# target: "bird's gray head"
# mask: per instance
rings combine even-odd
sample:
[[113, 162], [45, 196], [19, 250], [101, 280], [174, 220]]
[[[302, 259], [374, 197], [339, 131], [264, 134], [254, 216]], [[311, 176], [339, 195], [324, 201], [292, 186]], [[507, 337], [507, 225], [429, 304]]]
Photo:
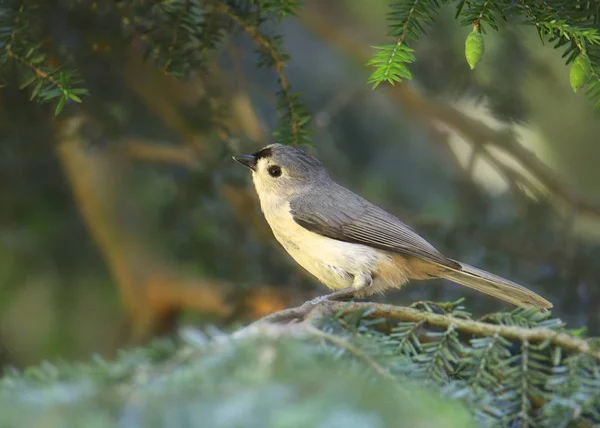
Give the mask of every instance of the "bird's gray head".
[[233, 156], [233, 159], [249, 167], [252, 171], [252, 175], [256, 190], [260, 198], [288, 198], [299, 192], [308, 189], [313, 185], [329, 179], [326, 171], [320, 161], [301, 150], [295, 147], [278, 144], [271, 144], [250, 155], [243, 155]]

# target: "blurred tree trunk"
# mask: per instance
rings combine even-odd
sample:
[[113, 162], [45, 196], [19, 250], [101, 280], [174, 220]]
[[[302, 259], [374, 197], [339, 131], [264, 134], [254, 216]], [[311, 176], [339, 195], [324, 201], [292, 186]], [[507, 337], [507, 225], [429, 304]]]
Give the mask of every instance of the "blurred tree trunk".
[[173, 312], [183, 307], [193, 307], [199, 311], [225, 316], [231, 313], [233, 307], [225, 301], [228, 285], [216, 282], [184, 279], [153, 250], [145, 238], [143, 216], [138, 214], [127, 189], [127, 161], [102, 148], [92, 147], [82, 134], [86, 125], [86, 119], [81, 116], [72, 116], [62, 124], [58, 154], [76, 201], [94, 239], [100, 248], [120, 289], [121, 298], [132, 323], [132, 339], [136, 341], [142, 340], [152, 333], [168, 330], [173, 319]]

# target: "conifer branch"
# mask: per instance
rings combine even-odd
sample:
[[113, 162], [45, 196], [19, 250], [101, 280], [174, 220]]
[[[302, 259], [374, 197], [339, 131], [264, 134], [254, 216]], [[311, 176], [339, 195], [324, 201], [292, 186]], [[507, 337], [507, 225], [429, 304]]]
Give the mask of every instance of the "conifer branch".
[[452, 371], [453, 365], [457, 363], [459, 359], [454, 351], [457, 351], [456, 346], [452, 346], [453, 343], [458, 343], [458, 335], [456, 331], [456, 326], [451, 322], [443, 333], [428, 333], [428, 336], [435, 335], [439, 335], [439, 339], [428, 343], [423, 346], [423, 354], [421, 354], [428, 363], [426, 365], [425, 378], [432, 379], [439, 381], [445, 379], [448, 375], [447, 373]]
[[519, 418], [525, 422], [528, 422], [530, 407], [530, 401], [527, 395], [529, 378], [528, 374], [530, 354], [529, 356], [529, 343], [527, 340], [523, 340], [521, 347], [521, 373], [520, 380], [521, 378], [520, 406]]
[[390, 30], [389, 35], [394, 38], [394, 43], [382, 46], [375, 46], [376, 54], [366, 65], [375, 67], [367, 83], [372, 83], [374, 89], [383, 82], [387, 82], [393, 85], [403, 79], [412, 79], [412, 75], [406, 65], [415, 61], [414, 50], [408, 46], [408, 39], [415, 41], [421, 36], [437, 11], [439, 4], [437, 0], [415, 0], [411, 1], [397, 1], [389, 6], [393, 10], [387, 14], [390, 22]]
[[[596, 405], [600, 403], [600, 352], [587, 341], [566, 332], [562, 322], [532, 308], [492, 314], [476, 322], [460, 305], [461, 301], [446, 303], [418, 302], [406, 308], [384, 304], [325, 301], [319, 304], [310, 302], [272, 314], [234, 333], [234, 338], [274, 331], [283, 337], [314, 335], [326, 339], [331, 345], [349, 353], [380, 377], [416, 379], [446, 386], [442, 390], [451, 397], [459, 397], [471, 407], [484, 426], [496, 423], [533, 425], [565, 426], [574, 421], [600, 420]], [[315, 329], [325, 333], [313, 334]]]
[[495, 30], [499, 30], [496, 21], [496, 16], [499, 15], [504, 18], [503, 6], [505, 6], [504, 1], [492, 0], [474, 0], [476, 1], [459, 2], [457, 9], [456, 17], [461, 19], [461, 24], [465, 26], [472, 26], [476, 29], [485, 32], [485, 28], [483, 24], [486, 24]]
[[[281, 88], [280, 95], [282, 99], [278, 106], [279, 108], [284, 107], [286, 111], [282, 117], [283, 121], [281, 128], [289, 128], [288, 132], [281, 129], [278, 132], [284, 142], [288, 142], [286, 137], [289, 132], [289, 143], [293, 145], [305, 144], [309, 142], [306, 127], [310, 119], [305, 108], [299, 101], [297, 95], [293, 94], [291, 90], [291, 85], [284, 71], [285, 64], [287, 60], [287, 56], [281, 52], [279, 48], [276, 44], [279, 39], [270, 40], [253, 25], [233, 11], [229, 6], [216, 0], [209, 0], [217, 11], [223, 14], [233, 21], [251, 37], [257, 45], [260, 51], [269, 57], [262, 63], [271, 65], [277, 74], [279, 83]], [[285, 123], [289, 121], [289, 125]]]
[[368, 355], [361, 349], [350, 342], [339, 336], [331, 334], [317, 328], [310, 324], [302, 324], [302, 330], [307, 332], [311, 335], [322, 339], [338, 347], [348, 351], [352, 355], [367, 365], [380, 377], [384, 379], [393, 379], [393, 377], [389, 371]]
[[508, 358], [511, 355], [506, 351], [506, 347], [509, 343], [497, 332], [492, 335], [477, 339], [471, 339], [473, 350], [470, 357], [466, 362], [471, 371], [469, 384], [473, 387], [484, 387], [487, 382], [491, 381], [494, 387], [498, 387], [499, 385], [496, 379], [487, 376], [487, 372], [492, 365], [499, 362], [502, 359]]
[[79, 96], [88, 94], [87, 89], [73, 87], [81, 81], [74, 70], [61, 69], [51, 64], [47, 59], [47, 55], [40, 50], [41, 45], [40, 24], [42, 18], [38, 14], [39, 5], [29, 2], [15, 2], [0, 6], [0, 66], [10, 60], [22, 69], [22, 78], [21, 89], [32, 86], [30, 99], [45, 103], [59, 98], [55, 108], [55, 115], [59, 114], [69, 99], [78, 103], [82, 102]]
[[296, 11], [301, 5], [300, 0], [258, 0], [259, 7], [261, 12], [267, 14], [274, 14], [279, 22], [285, 17], [288, 16], [296, 16]]
[[479, 13], [479, 15], [477, 19], [473, 22], [473, 26], [480, 29], [482, 18], [483, 20], [488, 10], [490, 2], [490, 0], [486, 0], [483, 4]]
[[14, 23], [13, 23], [9, 38], [5, 45], [5, 51], [7, 56], [15, 60], [28, 67], [41, 79], [47, 80], [62, 90], [64, 90], [58, 81], [37, 67], [32, 63], [21, 56], [13, 52], [12, 47], [20, 25], [21, 18], [25, 8], [22, 3], [14, 17]]
[[6, 54], [7, 56], [24, 65], [33, 71], [35, 75], [40, 79], [48, 81], [63, 92], [67, 89], [63, 86], [62, 86], [60, 82], [51, 75], [45, 72], [39, 68], [34, 64], [23, 57], [13, 52], [10, 43], [5, 48]]
[[[589, 355], [600, 362], [600, 352], [592, 348], [588, 342], [568, 334], [545, 328], [526, 328], [493, 324], [480, 322], [420, 311], [410, 308], [383, 304], [361, 303], [351, 303], [346, 308], [347, 312], [370, 310], [368, 318], [384, 318], [415, 322], [423, 321], [432, 326], [447, 328], [452, 325], [461, 332], [486, 336], [498, 334], [507, 339], [534, 342], [548, 341], [564, 349]], [[341, 309], [344, 303], [336, 303], [332, 306]]]
[[418, 349], [415, 348], [421, 345], [417, 343], [415, 347], [415, 342], [419, 342], [416, 334], [426, 323], [423, 321], [413, 323], [406, 323], [394, 329], [394, 333], [392, 333], [392, 337], [396, 336], [399, 332], [400, 339], [396, 348], [395, 352], [398, 353], [409, 356], [414, 356], [418, 354]]
[[[465, 26], [472, 26], [473, 30], [467, 38], [465, 45], [465, 56], [472, 70], [482, 57], [484, 50], [484, 41], [481, 33], [485, 33], [485, 24], [498, 31], [496, 16], [506, 20], [506, 14], [513, 11], [528, 18], [528, 22], [535, 26], [542, 41], [548, 39], [555, 43], [554, 48], [568, 46], [562, 57], [567, 57], [566, 64], [573, 63], [570, 74], [571, 86], [575, 92], [587, 85], [587, 95], [595, 104], [595, 108], [600, 108], [600, 36], [595, 26], [599, 19], [600, 8], [593, 2], [558, 1], [544, 0], [517, 0], [513, 2], [505, 0], [461, 0], [456, 2], [456, 18]], [[389, 14], [391, 20], [396, 23], [391, 26], [391, 35], [395, 37], [394, 44], [375, 47], [376, 51], [367, 65], [373, 65], [375, 69], [368, 79], [374, 88], [386, 81], [392, 84], [413, 77], [406, 65], [416, 60], [414, 52], [407, 44], [408, 39], [416, 40], [425, 32], [424, 28], [432, 20], [439, 5], [437, 0], [404, 0], [394, 2], [390, 7], [395, 11]]]
[[574, 63], [571, 67], [571, 85], [575, 91], [588, 84], [587, 94], [592, 101], [596, 101], [595, 108], [600, 107], [600, 55], [594, 53], [600, 49], [600, 35], [597, 29], [591, 26], [593, 20], [599, 19], [597, 15], [578, 19], [576, 14], [571, 14], [569, 9], [563, 11], [550, 5], [547, 1], [536, 2], [535, 7], [529, 4], [530, 0], [518, 0], [518, 4], [526, 17], [535, 26], [542, 43], [548, 40], [555, 43], [555, 48], [559, 48], [569, 44], [562, 57], [567, 57], [566, 64]]
[[[442, 315], [425, 311], [421, 311], [413, 308], [374, 303], [325, 301], [321, 305], [328, 311], [334, 313], [345, 313], [358, 312], [365, 313], [367, 318], [378, 318], [389, 319], [404, 322], [423, 322], [431, 326], [454, 330], [464, 333], [482, 336], [490, 336], [499, 335], [506, 339], [533, 342], [542, 342], [547, 341], [566, 350], [588, 355], [600, 362], [600, 351], [592, 348], [588, 342], [566, 333], [546, 328], [527, 328], [476, 321], [448, 315]], [[256, 323], [269, 323], [288, 322], [293, 319], [303, 319], [319, 305], [315, 305], [311, 300], [298, 307], [291, 308], [271, 314], [257, 321]]]
[[[185, 4], [181, 8], [178, 14], [173, 31], [172, 41], [168, 49], [169, 54], [170, 53], [174, 52], [177, 46], [180, 30], [181, 25], [184, 15], [188, 13], [190, 6], [190, 0], [185, 0]], [[163, 67], [163, 72], [168, 73], [167, 67], [169, 66], [167, 62]]]
[[144, 56], [151, 58], [163, 74], [179, 78], [188, 76], [192, 71], [204, 71], [205, 63], [205, 54], [208, 49], [214, 49], [221, 37], [223, 28], [219, 27], [212, 28], [212, 16], [208, 14], [201, 0], [162, 0], [152, 5], [146, 4], [139, 5], [134, 2], [118, 6], [117, 10], [125, 35], [137, 40], [144, 51]]

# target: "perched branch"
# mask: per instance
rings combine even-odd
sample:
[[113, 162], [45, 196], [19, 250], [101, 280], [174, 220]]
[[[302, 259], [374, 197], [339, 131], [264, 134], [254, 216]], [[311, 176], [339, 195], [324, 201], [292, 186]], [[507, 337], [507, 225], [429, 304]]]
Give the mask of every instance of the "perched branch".
[[526, 328], [494, 324], [423, 311], [411, 308], [391, 305], [366, 302], [348, 302], [328, 301], [318, 304], [309, 301], [298, 307], [286, 309], [269, 315], [255, 322], [258, 323], [278, 323], [298, 319], [302, 322], [305, 318], [316, 319], [310, 315], [312, 311], [318, 310], [322, 313], [336, 314], [358, 312], [363, 313], [365, 318], [380, 318], [405, 322], [426, 323], [431, 326], [445, 328], [452, 328], [462, 333], [480, 336], [492, 336], [499, 335], [507, 339], [531, 342], [542, 342], [547, 341], [566, 350], [589, 355], [600, 362], [600, 352], [592, 348], [589, 343], [584, 340], [562, 332], [546, 328]]
[[498, 334], [507, 339], [534, 342], [548, 341], [565, 349], [590, 355], [600, 362], [600, 352], [592, 349], [588, 342], [565, 333], [545, 328], [538, 328], [528, 329], [519, 327], [498, 325], [462, 319], [446, 315], [442, 315], [420, 311], [411, 308], [401, 307], [385, 304], [374, 305], [369, 303], [353, 303], [349, 305], [337, 302], [337, 309], [340, 310], [344, 308], [348, 311], [364, 311], [369, 310], [368, 317], [373, 318], [381, 317], [404, 321], [426, 322], [430, 325], [438, 327], [448, 327], [452, 325], [461, 332], [478, 335], [491, 336]]
[[417, 302], [409, 307], [392, 306], [387, 304], [326, 301], [319, 303], [307, 302], [300, 306], [272, 314], [232, 334], [230, 339], [260, 336], [276, 339], [295, 337], [299, 339], [315, 337], [323, 338], [338, 356], [342, 351], [371, 369], [378, 377], [386, 379], [432, 381], [446, 391], [466, 401], [484, 419], [490, 417], [493, 421], [482, 422], [483, 426], [494, 426], [500, 422], [507, 424], [547, 422], [548, 427], [575, 420], [598, 421], [597, 407], [600, 397], [600, 350], [592, 346], [598, 339], [583, 339], [565, 332], [563, 322], [531, 308], [491, 314], [474, 321], [461, 305], [461, 301], [445, 303]]

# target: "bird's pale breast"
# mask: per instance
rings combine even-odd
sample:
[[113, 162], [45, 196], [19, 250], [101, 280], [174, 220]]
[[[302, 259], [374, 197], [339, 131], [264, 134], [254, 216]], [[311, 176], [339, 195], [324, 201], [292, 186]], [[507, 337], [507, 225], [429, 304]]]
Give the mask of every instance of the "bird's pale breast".
[[373, 285], [373, 291], [380, 291], [391, 286], [399, 286], [408, 279], [404, 271], [399, 271], [403, 266], [398, 266], [393, 255], [371, 247], [332, 239], [307, 230], [295, 222], [290, 212], [288, 202], [277, 206], [264, 207], [265, 201], [261, 201], [265, 217], [278, 241], [295, 260], [300, 265], [331, 289], [342, 289], [353, 285], [354, 277], [365, 273], [374, 275], [376, 279]]

